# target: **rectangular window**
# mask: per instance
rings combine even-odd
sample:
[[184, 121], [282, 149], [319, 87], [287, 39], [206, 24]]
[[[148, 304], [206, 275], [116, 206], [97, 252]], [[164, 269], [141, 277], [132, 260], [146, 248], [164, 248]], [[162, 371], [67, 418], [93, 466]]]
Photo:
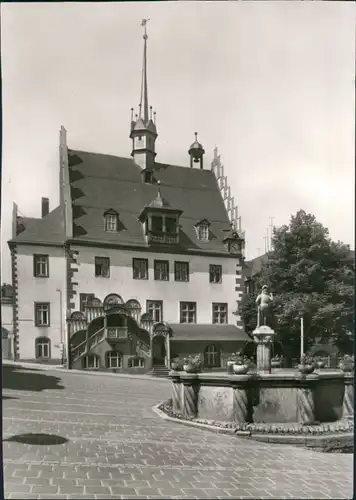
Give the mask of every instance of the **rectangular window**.
[[146, 305], [146, 309], [147, 313], [150, 313], [154, 322], [159, 322], [163, 321], [163, 302], [161, 301], [147, 301]]
[[107, 358], [107, 367], [110, 368], [121, 368], [122, 366], [122, 355], [121, 357], [120, 353], [114, 352], [109, 352]]
[[36, 358], [50, 358], [50, 339], [40, 338], [36, 340]]
[[155, 232], [162, 232], [163, 230], [163, 221], [162, 217], [154, 216], [153, 215], [151, 221], [152, 227], [152, 231]]
[[227, 304], [228, 303], [213, 303], [212, 306], [212, 320], [213, 324], [226, 324], [228, 323]]
[[147, 280], [148, 278], [148, 260], [146, 259], [133, 258], [133, 279], [142, 279]]
[[144, 359], [140, 358], [130, 358], [129, 361], [129, 368], [143, 368], [144, 366]]
[[50, 326], [50, 304], [48, 303], [35, 303], [35, 326]]
[[209, 226], [206, 224], [202, 224], [198, 226], [198, 232], [199, 240], [206, 241], [208, 241], [209, 237]]
[[189, 280], [189, 262], [182, 262], [176, 261], [175, 264], [175, 270], [174, 268], [175, 276], [175, 281], [188, 282]]
[[168, 281], [169, 279], [169, 263], [170, 262], [166, 261], [155, 260], [154, 263], [154, 279], [157, 280]]
[[37, 277], [49, 277], [49, 256], [47, 255], [34, 255], [34, 276]]
[[80, 293], [80, 311], [85, 312], [85, 308], [88, 303], [92, 301], [95, 297], [95, 294]]
[[209, 268], [209, 279], [210, 283], [221, 283], [222, 281], [222, 266], [220, 265], [210, 265]]
[[109, 278], [110, 274], [110, 259], [107, 257], [95, 257], [95, 277], [102, 277]]
[[98, 369], [100, 366], [100, 360], [98, 356], [94, 355], [87, 355], [89, 356], [85, 356], [83, 361], [83, 365], [85, 369]]
[[196, 323], [196, 303], [194, 302], [181, 302], [180, 305], [180, 323]]
[[117, 231], [117, 215], [113, 214], [107, 214], [105, 217], [105, 229], [106, 231], [115, 232]]

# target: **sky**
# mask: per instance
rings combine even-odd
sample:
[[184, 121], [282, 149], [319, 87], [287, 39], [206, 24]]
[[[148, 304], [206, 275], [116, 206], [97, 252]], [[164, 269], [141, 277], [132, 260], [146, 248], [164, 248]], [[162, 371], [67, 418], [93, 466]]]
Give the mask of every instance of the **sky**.
[[51, 210], [57, 206], [59, 198], [59, 129], [62, 124], [67, 130], [69, 148], [129, 157], [132, 150], [129, 137], [130, 108], [139, 104], [143, 44], [141, 19], [148, 16], [148, 92], [150, 104], [157, 113], [157, 161], [189, 167], [188, 149], [197, 130], [206, 151], [204, 168], [209, 168], [214, 146], [218, 146], [222, 162], [246, 232], [246, 258], [253, 258], [264, 252], [266, 230], [273, 216], [276, 227], [284, 224], [301, 208], [311, 213], [330, 230], [331, 237], [354, 246], [355, 28], [356, 5], [352, 2], [276, 2], [143, 2], [121, 3], [9, 3], [1, 4], [1, 21], [3, 121], [1, 250], [2, 254], [2, 281], [11, 282], [10, 257], [7, 242], [11, 237], [12, 202], [17, 202], [21, 215], [40, 217], [41, 197], [49, 197]]

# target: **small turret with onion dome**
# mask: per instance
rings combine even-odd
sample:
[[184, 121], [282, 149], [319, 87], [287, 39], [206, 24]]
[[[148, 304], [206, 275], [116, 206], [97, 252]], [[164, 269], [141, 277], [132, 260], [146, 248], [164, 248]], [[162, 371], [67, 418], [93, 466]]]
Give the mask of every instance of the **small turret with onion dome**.
[[198, 134], [199, 133], [195, 132], [195, 140], [191, 145], [188, 152], [190, 156], [190, 167], [193, 168], [193, 163], [200, 163], [200, 169], [203, 169], [203, 157], [205, 153], [205, 151], [201, 143], [199, 143], [197, 138]]

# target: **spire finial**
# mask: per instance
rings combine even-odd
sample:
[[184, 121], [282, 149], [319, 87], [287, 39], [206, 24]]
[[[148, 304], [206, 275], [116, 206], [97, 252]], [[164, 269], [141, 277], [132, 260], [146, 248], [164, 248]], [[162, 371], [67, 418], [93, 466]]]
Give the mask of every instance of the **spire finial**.
[[160, 186], [161, 185], [161, 181], [159, 179], [157, 182], [158, 187], [158, 191], [157, 198], [160, 199], [162, 198]]
[[[149, 119], [148, 110], [148, 100], [147, 77], [147, 39], [148, 39], [146, 27], [149, 18], [144, 18], [141, 23], [144, 28], [144, 33], [143, 37], [144, 41], [144, 54], [143, 58], [142, 81], [141, 90], [140, 113], [140, 118], [144, 118], [143, 119], [146, 125]], [[141, 115], [143, 111], [143, 116]]]
[[198, 133], [196, 132], [194, 132], [195, 136], [195, 140], [197, 141], [197, 139]]
[[148, 37], [147, 32], [147, 22], [151, 19], [149, 18], [144, 18], [143, 20], [142, 18], [141, 26], [144, 27], [144, 34], [143, 36], [144, 40], [147, 40]]

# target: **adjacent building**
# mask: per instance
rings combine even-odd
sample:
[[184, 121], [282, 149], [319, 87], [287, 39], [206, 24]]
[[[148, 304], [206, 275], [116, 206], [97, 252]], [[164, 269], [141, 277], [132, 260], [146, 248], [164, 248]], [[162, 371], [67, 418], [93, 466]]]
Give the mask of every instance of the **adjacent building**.
[[2, 344], [2, 359], [12, 359], [13, 355], [13, 293], [12, 286], [8, 284], [3, 284], [1, 287], [1, 322]]
[[216, 148], [211, 166], [204, 166], [205, 151], [197, 136], [187, 152], [187, 165], [179, 166], [156, 161], [156, 141], [158, 134], [155, 114], [149, 105], [147, 79], [147, 35], [145, 31], [140, 105], [136, 116], [132, 108], [129, 135], [131, 142], [131, 158], [73, 150], [68, 146], [66, 129], [60, 129], [59, 162], [60, 205], [50, 212], [48, 198], [42, 198], [42, 217], [38, 219], [20, 218], [15, 204], [13, 216], [13, 236], [9, 243], [12, 259], [14, 336], [15, 358], [23, 360], [35, 360], [59, 363], [66, 357], [73, 368], [140, 372], [169, 367], [171, 359], [177, 355], [202, 353], [206, 367], [221, 367], [230, 353], [239, 349], [250, 339], [244, 331], [237, 312], [243, 289], [244, 234], [241, 229], [241, 221]]

